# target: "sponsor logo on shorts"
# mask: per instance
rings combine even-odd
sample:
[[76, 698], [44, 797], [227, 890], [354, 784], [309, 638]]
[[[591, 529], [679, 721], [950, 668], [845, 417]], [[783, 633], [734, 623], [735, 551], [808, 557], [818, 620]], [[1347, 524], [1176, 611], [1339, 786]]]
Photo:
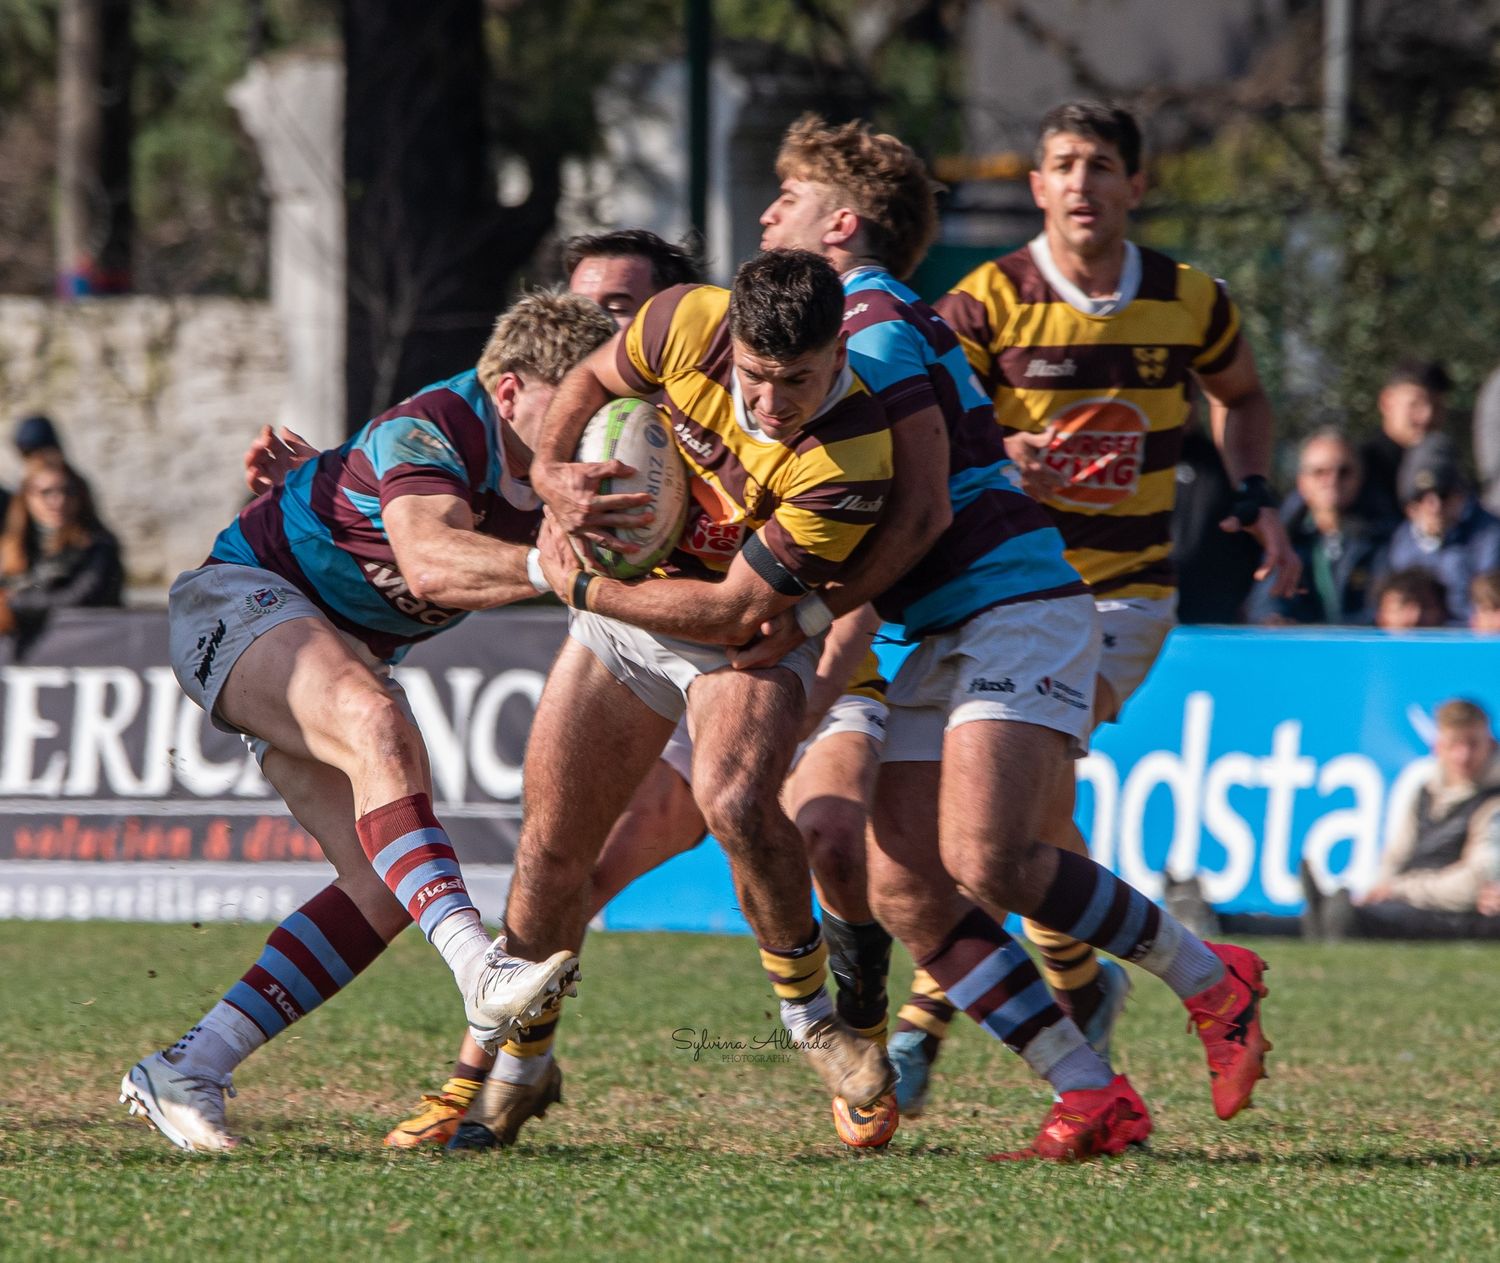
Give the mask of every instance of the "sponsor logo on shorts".
[[451, 877], [421, 888], [416, 895], [416, 901], [419, 908], [424, 907], [430, 902], [443, 895], [466, 890], [466, 886], [462, 877]]
[[976, 677], [969, 682], [968, 693], [996, 693], [1015, 694], [1016, 686], [1013, 680], [1007, 677], [998, 680]]
[[243, 602], [246, 613], [258, 617], [264, 615], [280, 607], [284, 600], [284, 592], [275, 588], [259, 588], [248, 595]]
[[197, 639], [196, 648], [203, 651], [194, 677], [200, 685], [206, 687], [218, 651], [227, 633], [227, 627], [223, 620], [218, 620], [212, 632]]
[[1038, 694], [1051, 697], [1055, 700], [1076, 709], [1088, 709], [1088, 701], [1082, 693], [1070, 686], [1052, 677], [1043, 677], [1035, 686]]

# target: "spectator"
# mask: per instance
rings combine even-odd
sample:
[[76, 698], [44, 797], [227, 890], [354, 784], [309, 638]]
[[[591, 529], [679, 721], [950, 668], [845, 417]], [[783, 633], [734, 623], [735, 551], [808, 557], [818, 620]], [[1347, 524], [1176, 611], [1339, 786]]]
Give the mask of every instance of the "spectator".
[[1362, 484], [1359, 458], [1351, 442], [1340, 430], [1330, 428], [1316, 431], [1300, 447], [1295, 496], [1289, 496], [1281, 511], [1292, 546], [1302, 560], [1303, 590], [1287, 597], [1274, 597], [1270, 583], [1261, 582], [1251, 598], [1251, 621], [1275, 624], [1346, 624], [1367, 622], [1374, 569], [1395, 525], [1389, 520], [1370, 522], [1356, 511]]
[[15, 448], [24, 460], [40, 452], [49, 450], [61, 453], [62, 445], [53, 422], [44, 414], [34, 414], [21, 418], [17, 423], [13, 438]]
[[1419, 567], [1386, 574], [1376, 585], [1373, 596], [1374, 621], [1379, 628], [1393, 631], [1444, 627], [1451, 621], [1445, 586], [1430, 572]]
[[1446, 415], [1446, 398], [1452, 383], [1442, 365], [1436, 362], [1404, 361], [1389, 375], [1378, 398], [1382, 432], [1364, 443], [1359, 450], [1365, 485], [1359, 508], [1365, 518], [1376, 520], [1401, 516], [1397, 491], [1398, 473], [1404, 454], [1429, 436], [1440, 432]]
[[1176, 470], [1177, 494], [1172, 521], [1172, 560], [1178, 575], [1177, 621], [1181, 624], [1236, 624], [1244, 621], [1244, 604], [1261, 561], [1261, 546], [1247, 531], [1225, 532], [1218, 524], [1231, 513], [1236, 491], [1213, 440], [1192, 416], [1183, 428], [1183, 441]]
[[1473, 701], [1457, 699], [1443, 703], [1435, 713], [1437, 732], [1433, 748], [1436, 766], [1405, 815], [1396, 821], [1375, 885], [1357, 900], [1344, 890], [1325, 896], [1304, 863], [1300, 873], [1308, 906], [1302, 923], [1309, 937], [1463, 938], [1500, 936], [1500, 918], [1481, 909], [1495, 906], [1500, 868], [1500, 756], [1487, 712]]
[[1488, 376], [1482, 386], [1476, 401], [1473, 420], [1473, 448], [1479, 476], [1479, 494], [1486, 509], [1500, 517], [1500, 367], [1496, 367]]
[[1451, 440], [1443, 436], [1433, 436], [1410, 450], [1403, 460], [1398, 485], [1406, 519], [1394, 532], [1383, 568], [1392, 571], [1414, 567], [1426, 568], [1443, 581], [1448, 593], [1452, 615], [1466, 623], [1469, 611], [1469, 586], [1475, 575], [1500, 567], [1500, 521], [1484, 510], [1465, 484]]
[[113, 535], [99, 521], [87, 483], [55, 449], [44, 449], [28, 458], [20, 487], [9, 507], [0, 540], [0, 631], [34, 632], [50, 610], [64, 607], [120, 605], [123, 576], [119, 547]]
[[1487, 571], [1476, 576], [1470, 584], [1470, 606], [1469, 625], [1472, 630], [1483, 633], [1500, 633], [1500, 571]]

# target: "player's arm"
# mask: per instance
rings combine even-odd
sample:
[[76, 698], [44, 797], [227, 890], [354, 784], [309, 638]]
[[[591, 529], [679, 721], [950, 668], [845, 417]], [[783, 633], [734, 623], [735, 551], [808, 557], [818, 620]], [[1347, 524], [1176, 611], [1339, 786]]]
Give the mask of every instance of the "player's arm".
[[835, 620], [826, 638], [806, 705], [802, 730], [805, 736], [816, 727], [831, 706], [846, 690], [855, 671], [865, 655], [880, 624], [879, 617], [871, 606], [864, 605]]
[[599, 487], [602, 480], [634, 472], [621, 461], [578, 462], [573, 459], [589, 419], [613, 397], [644, 397], [652, 391], [632, 387], [616, 367], [624, 332], [597, 349], [567, 374], [559, 386], [537, 436], [528, 478], [561, 529], [630, 553], [636, 549], [608, 533], [610, 527], [643, 524], [651, 519], [641, 513], [652, 497], [647, 493], [600, 495]]
[[1292, 547], [1277, 509], [1269, 501], [1267, 480], [1272, 456], [1274, 416], [1247, 340], [1239, 336], [1233, 356], [1223, 368], [1196, 374], [1210, 405], [1211, 428], [1230, 477], [1244, 503], [1237, 506], [1236, 513], [1219, 524], [1226, 531], [1246, 529], [1260, 541], [1265, 555], [1255, 576], [1258, 581], [1271, 576], [1270, 591], [1276, 597], [1292, 596], [1298, 589], [1302, 564]]
[[624, 621], [651, 632], [706, 644], [739, 645], [754, 636], [761, 624], [793, 606], [808, 589], [779, 563], [757, 534], [734, 559], [723, 579], [717, 582], [678, 578], [651, 578], [623, 581], [583, 573], [562, 532], [550, 521], [544, 525], [539, 542], [543, 572], [559, 596], [571, 606]]
[[527, 575], [528, 545], [507, 542], [477, 532], [470, 504], [457, 495], [407, 494], [385, 503], [383, 521], [399, 570], [413, 597], [455, 609], [475, 610], [491, 608], [538, 595], [538, 589]]

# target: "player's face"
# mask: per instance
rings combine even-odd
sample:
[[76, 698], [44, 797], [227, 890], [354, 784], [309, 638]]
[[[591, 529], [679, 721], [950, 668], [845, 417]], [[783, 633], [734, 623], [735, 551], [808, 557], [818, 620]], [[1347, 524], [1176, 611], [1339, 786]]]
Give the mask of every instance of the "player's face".
[[1308, 508], [1318, 512], [1341, 511], [1351, 506], [1359, 490], [1359, 469], [1354, 452], [1343, 444], [1330, 439], [1312, 442], [1303, 453], [1298, 471], [1297, 488]]
[[598, 304], [613, 318], [620, 329], [626, 328], [640, 309], [655, 292], [650, 261], [640, 256], [586, 257], [577, 264], [569, 280], [569, 290]]
[[1049, 238], [1058, 238], [1071, 251], [1083, 258], [1097, 257], [1118, 245], [1126, 235], [1129, 212], [1138, 205], [1144, 190], [1144, 175], [1127, 173], [1123, 158], [1113, 144], [1065, 132], [1046, 137], [1040, 168], [1029, 175], [1035, 204], [1044, 211]]
[[793, 248], [819, 253], [823, 251], [824, 239], [832, 226], [831, 219], [835, 209], [831, 192], [826, 186], [802, 179], [790, 178], [781, 183], [779, 196], [759, 218], [763, 230], [760, 249]]
[[844, 364], [845, 353], [842, 335], [826, 347], [813, 350], [791, 360], [777, 360], [759, 355], [737, 340], [733, 343], [735, 372], [747, 407], [766, 436], [782, 441], [795, 437], [824, 402]]
[[1397, 383], [1383, 388], [1379, 397], [1379, 408], [1384, 429], [1388, 436], [1403, 447], [1414, 446], [1440, 426], [1443, 414], [1442, 401], [1425, 387], [1414, 383]]
[[529, 382], [516, 373], [504, 373], [497, 382], [494, 393], [494, 400], [498, 415], [528, 448], [534, 448], [534, 441], [541, 431], [543, 418], [556, 392], [557, 387], [536, 381]]
[[1445, 781], [1451, 784], [1463, 781], [1475, 782], [1483, 772], [1495, 749], [1495, 744], [1486, 724], [1465, 724], [1451, 728], [1439, 728], [1434, 744], [1433, 752]]

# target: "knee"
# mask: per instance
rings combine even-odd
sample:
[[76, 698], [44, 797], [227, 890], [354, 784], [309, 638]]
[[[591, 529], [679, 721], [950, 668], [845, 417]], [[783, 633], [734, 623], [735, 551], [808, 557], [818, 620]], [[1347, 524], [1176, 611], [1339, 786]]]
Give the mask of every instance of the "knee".
[[406, 765], [420, 763], [421, 735], [393, 695], [373, 683], [362, 683], [340, 696], [336, 709], [337, 720], [343, 740], [360, 753], [383, 763], [397, 762]]
[[1032, 839], [1002, 835], [984, 839], [968, 838], [944, 843], [942, 850], [943, 865], [960, 886], [981, 897], [987, 902], [1009, 908], [1016, 908], [1026, 889], [1025, 876], [1036, 858], [1035, 851], [1042, 844]]
[[772, 813], [779, 810], [774, 796], [747, 780], [724, 779], [699, 800], [707, 828], [726, 848], [736, 852], [751, 850], [763, 843], [766, 836], [766, 824]]
[[856, 804], [831, 800], [821, 800], [805, 808], [798, 815], [796, 823], [805, 841], [811, 866], [825, 888], [839, 890], [865, 886], [865, 814]]

